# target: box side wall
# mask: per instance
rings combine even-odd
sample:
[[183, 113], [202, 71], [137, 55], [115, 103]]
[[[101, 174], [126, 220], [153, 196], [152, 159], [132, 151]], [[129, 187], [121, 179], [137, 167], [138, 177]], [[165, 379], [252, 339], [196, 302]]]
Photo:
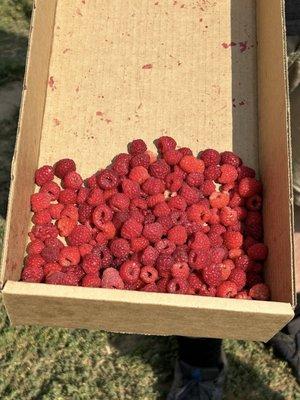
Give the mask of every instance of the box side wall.
[[11, 182], [7, 218], [6, 230], [3, 248], [2, 265], [0, 279], [0, 287], [7, 279], [18, 280], [20, 276], [21, 266], [25, 244], [27, 239], [28, 223], [30, 216], [30, 196], [34, 188], [33, 176], [38, 163], [40, 141], [43, 119], [50, 56], [55, 12], [56, 8], [56, 0], [37, 0], [34, 6], [30, 31], [30, 37], [25, 78], [24, 82], [16, 145], [12, 163]]
[[279, 0], [257, 1], [258, 58], [258, 84], [259, 106], [259, 155], [260, 169], [264, 185], [264, 214], [265, 240], [270, 248], [266, 271], [266, 279], [271, 287], [272, 299], [276, 301], [282, 301], [294, 303], [294, 276], [292, 202], [290, 159], [291, 155], [290, 148], [290, 131], [288, 113], [288, 92], [286, 68], [285, 36], [283, 8], [283, 2]]

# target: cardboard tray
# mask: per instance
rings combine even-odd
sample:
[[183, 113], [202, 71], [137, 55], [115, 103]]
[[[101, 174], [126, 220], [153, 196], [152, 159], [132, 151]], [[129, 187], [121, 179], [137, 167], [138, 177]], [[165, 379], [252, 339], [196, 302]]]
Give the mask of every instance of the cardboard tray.
[[[123, 332], [268, 340], [292, 318], [294, 302], [294, 281], [292, 207], [290, 167], [290, 145], [283, 12], [283, 5], [281, 0], [218, 0], [181, 1], [165, 0], [37, 0], [34, 7], [19, 129], [12, 170], [12, 178], [1, 277], [5, 307], [13, 325], [27, 324], [101, 329]], [[266, 279], [272, 290], [272, 302], [251, 301], [60, 286], [19, 282], [30, 219], [29, 198], [34, 189], [32, 177], [37, 167], [67, 156], [75, 159], [84, 176], [109, 163], [114, 155], [125, 150], [127, 143], [135, 137], [142, 137], [149, 143], [162, 134], [171, 134], [183, 146], [191, 146], [195, 152], [210, 146], [221, 150], [232, 149], [241, 155], [245, 162], [258, 170], [265, 187], [264, 208], [265, 240], [270, 250], [266, 271]]]

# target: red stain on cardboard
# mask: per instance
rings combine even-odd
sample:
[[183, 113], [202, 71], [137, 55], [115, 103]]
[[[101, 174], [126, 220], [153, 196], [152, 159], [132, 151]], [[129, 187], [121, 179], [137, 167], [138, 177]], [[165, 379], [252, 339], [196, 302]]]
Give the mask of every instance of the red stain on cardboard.
[[63, 50], [63, 54], [64, 54], [71, 50], [70, 48], [67, 48]]
[[80, 16], [83, 16], [80, 9], [78, 7], [76, 10], [76, 14]]
[[112, 120], [110, 119], [105, 119], [105, 122], [108, 124], [112, 122]]
[[55, 126], [59, 126], [60, 124], [60, 120], [57, 118], [53, 118], [53, 121]]
[[239, 49], [241, 53], [245, 52], [248, 48], [247, 43], [247, 41], [243, 41], [245, 42], [239, 42]]
[[142, 69], [152, 69], [153, 67], [153, 65], [151, 64], [146, 64], [144, 65], [143, 65]]
[[102, 116], [105, 114], [103, 112], [99, 111], [97, 111], [96, 114], [98, 116]]
[[77, 94], [79, 91], [79, 86], [77, 86], [75, 90]]
[[48, 84], [52, 91], [53, 91], [56, 89], [55, 80], [54, 82], [54, 77], [52, 76], [50, 76], [48, 83]]
[[82, 4], [86, 4], [86, 0], [82, 0], [82, 2], [81, 0]]
[[231, 47], [236, 46], [236, 43], [234, 42], [226, 43], [224, 42], [221, 44], [223, 48], [227, 49]]

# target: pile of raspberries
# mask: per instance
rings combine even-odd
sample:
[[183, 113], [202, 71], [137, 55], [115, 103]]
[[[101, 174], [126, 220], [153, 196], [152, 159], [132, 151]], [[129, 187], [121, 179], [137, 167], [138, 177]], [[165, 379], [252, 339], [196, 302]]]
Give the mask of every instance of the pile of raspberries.
[[110, 166], [96, 173], [84, 181], [76, 169], [75, 161], [63, 158], [53, 166], [44, 165], [35, 172], [35, 180], [40, 191], [31, 195], [32, 220], [33, 224], [21, 279], [27, 282], [43, 282], [51, 284], [120, 289], [168, 293], [264, 300], [270, 299], [269, 287], [263, 283], [262, 269], [269, 250], [263, 242], [262, 199], [262, 183], [255, 178], [255, 171], [244, 165], [237, 155], [229, 151], [221, 153], [212, 149], [203, 150], [196, 158], [188, 147], [178, 148], [175, 139], [163, 135], [155, 141], [159, 155], [151, 153], [142, 139], [133, 140], [128, 147], [128, 152], [117, 155]]

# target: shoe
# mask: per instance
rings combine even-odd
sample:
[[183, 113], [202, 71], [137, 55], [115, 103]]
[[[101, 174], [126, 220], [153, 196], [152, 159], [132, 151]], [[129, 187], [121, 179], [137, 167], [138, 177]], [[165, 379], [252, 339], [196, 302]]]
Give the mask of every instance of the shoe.
[[175, 367], [174, 380], [170, 391], [167, 397], [167, 400], [222, 400], [223, 389], [227, 368], [227, 363], [224, 352], [222, 354], [222, 359], [219, 367], [211, 368], [200, 368], [194, 367], [182, 361], [177, 361]]

